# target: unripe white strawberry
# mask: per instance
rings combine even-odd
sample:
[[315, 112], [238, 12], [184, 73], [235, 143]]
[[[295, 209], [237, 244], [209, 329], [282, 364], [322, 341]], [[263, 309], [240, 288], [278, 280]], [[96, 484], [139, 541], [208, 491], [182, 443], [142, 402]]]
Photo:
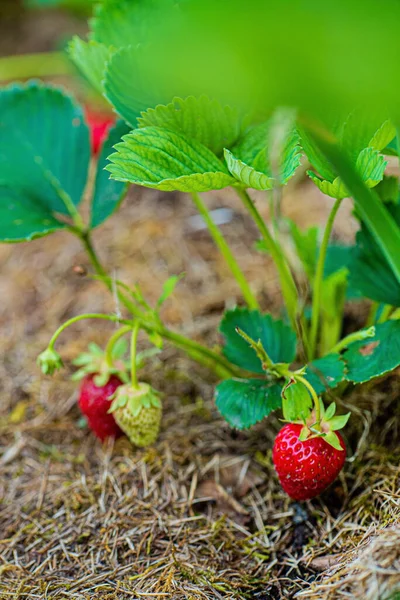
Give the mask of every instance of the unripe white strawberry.
[[160, 427], [162, 415], [162, 406], [160, 398], [158, 394], [149, 384], [143, 383], [139, 383], [136, 389], [130, 384], [123, 385], [116, 391], [112, 405], [110, 409], [114, 416], [115, 420], [134, 445], [141, 447], [147, 446], [153, 444], [157, 439]]

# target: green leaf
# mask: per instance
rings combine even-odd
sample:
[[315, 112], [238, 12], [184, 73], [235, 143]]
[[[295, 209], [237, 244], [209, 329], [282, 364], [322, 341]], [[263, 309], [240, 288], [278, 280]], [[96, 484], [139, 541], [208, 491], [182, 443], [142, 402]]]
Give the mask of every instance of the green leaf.
[[219, 329], [224, 338], [223, 353], [232, 363], [242, 368], [255, 373], [263, 374], [264, 372], [261, 361], [247, 343], [235, 330], [239, 328], [255, 341], [260, 340], [272, 362], [277, 363], [292, 363], [296, 354], [296, 336], [293, 330], [281, 320], [275, 320], [268, 314], [263, 315], [256, 310], [252, 311], [246, 308], [236, 308], [226, 312], [221, 322]]
[[271, 190], [274, 186], [274, 179], [267, 175], [246, 164], [246, 163], [238, 159], [227, 149], [224, 150], [224, 155], [229, 171], [244, 187], [259, 190]]
[[234, 182], [233, 178], [229, 175], [225, 167], [212, 152], [195, 140], [189, 140], [182, 135], [155, 127], [149, 127], [143, 129], [139, 129], [124, 137], [122, 143], [116, 145], [117, 153], [110, 155], [111, 164], [107, 168], [112, 174], [113, 178], [122, 181], [128, 181], [140, 185], [166, 191], [202, 192], [221, 189], [230, 185]]
[[163, 289], [162, 293], [157, 302], [157, 308], [161, 307], [164, 302], [172, 295], [177, 285], [182, 279], [186, 274], [183, 273], [179, 275], [174, 275], [168, 278], [166, 282], [163, 285]]
[[268, 190], [279, 184], [284, 185], [294, 174], [300, 164], [301, 152], [298, 133], [292, 130], [288, 132], [287, 137], [284, 141], [281, 154], [278, 158], [278, 170], [276, 174], [278, 181], [273, 176], [269, 153], [273, 141], [271, 137], [271, 120], [250, 128], [236, 146], [229, 150], [225, 149], [225, 159], [232, 175], [245, 187], [260, 190]]
[[[382, 116], [355, 110], [344, 121], [339, 119], [331, 128], [332, 133], [337, 137], [339, 149], [347, 155], [367, 186], [371, 188], [381, 181], [387, 163], [379, 151], [385, 147], [387, 141], [392, 139], [395, 132], [393, 125], [388, 121], [383, 121]], [[344, 182], [321, 155], [311, 138], [306, 132], [302, 130], [302, 141], [303, 147], [313, 167], [319, 172], [318, 176], [309, 171], [308, 175], [323, 193], [335, 198], [344, 198], [351, 195]]]
[[294, 242], [297, 254], [303, 266], [305, 272], [310, 282], [312, 282], [315, 275], [316, 269], [318, 250], [318, 227], [311, 227], [305, 231], [301, 231], [298, 227], [295, 222], [290, 219], [287, 219], [290, 229], [293, 242]]
[[327, 389], [337, 387], [345, 378], [346, 371], [345, 362], [338, 353], [331, 353], [319, 359], [314, 360], [307, 365], [305, 377], [313, 387], [318, 394], [324, 393]]
[[381, 181], [383, 177], [387, 162], [384, 158], [378, 151], [371, 148], [365, 148], [359, 155], [356, 163], [356, 167], [362, 179], [369, 188], [376, 186]]
[[54, 218], [48, 208], [35, 198], [31, 198], [15, 189], [2, 186], [0, 186], [0, 240], [3, 242], [19, 242], [32, 240], [46, 235], [59, 229], [63, 229], [65, 225]]
[[219, 411], [231, 426], [240, 429], [245, 429], [250, 427], [263, 419], [281, 406], [281, 394], [282, 386], [265, 380], [251, 379], [230, 379], [224, 381], [217, 386], [216, 391], [216, 404]]
[[[303, 149], [312, 166], [320, 176], [319, 180], [324, 180], [332, 182], [336, 176], [331, 164], [318, 149], [314, 141], [304, 128], [298, 127], [298, 131], [300, 135], [300, 142]], [[311, 178], [310, 172], [306, 172]]]
[[303, 383], [292, 380], [282, 389], [282, 406], [284, 419], [291, 422], [298, 421], [305, 421], [308, 417], [312, 408], [312, 400], [309, 391]]
[[108, 158], [115, 144], [120, 141], [122, 137], [128, 133], [130, 129], [123, 121], [119, 121], [109, 132], [107, 140], [104, 142], [97, 166], [97, 170], [91, 212], [91, 228], [95, 228], [102, 223], [116, 211], [120, 204], [125, 194], [127, 187], [124, 183], [111, 179], [109, 173], [104, 169], [108, 164]]
[[176, 97], [169, 105], [160, 105], [143, 113], [138, 120], [139, 127], [145, 127], [152, 126], [164, 128], [182, 134], [188, 138], [197, 140], [217, 155], [222, 155], [224, 148], [232, 146], [240, 136], [242, 120], [239, 115], [238, 110], [229, 106], [224, 106], [215, 100], [211, 100], [204, 95], [198, 98], [190, 96], [184, 99]]
[[103, 94], [103, 87], [102, 83], [104, 78], [105, 68], [107, 62], [111, 57], [113, 52], [106, 45], [93, 41], [85, 42], [76, 36], [69, 42], [68, 51], [69, 55], [76, 66], [92, 86], [96, 89], [99, 94]]
[[367, 187], [352, 163], [342, 151], [334, 139], [329, 136], [321, 135], [321, 131], [310, 123], [312, 134], [320, 150], [333, 164], [353, 196], [358, 214], [369, 230], [375, 237], [387, 260], [391, 266], [396, 277], [400, 281], [400, 255], [398, 251], [400, 244], [400, 229], [386, 209], [379, 196]]
[[[350, 276], [349, 277], [349, 282], [352, 287], [359, 290], [366, 297], [376, 301], [398, 307], [400, 306], [400, 283], [395, 276], [389, 264], [376, 240], [362, 222], [361, 230], [357, 233], [356, 240], [356, 246], [353, 248], [349, 265]], [[400, 205], [387, 204], [385, 207], [400, 228]]]
[[383, 179], [378, 184], [375, 189], [382, 201], [386, 203], [391, 202], [389, 203], [399, 204], [399, 179], [394, 176], [388, 176], [384, 175]]
[[396, 128], [390, 120], [386, 120], [376, 132], [370, 141], [369, 140], [368, 146], [373, 148], [379, 151], [383, 151], [391, 142], [396, 136]]
[[0, 185], [10, 187], [21, 196], [26, 196], [31, 203], [38, 201], [43, 209], [47, 209], [50, 218], [54, 213], [70, 214], [72, 208], [81, 201], [87, 178], [90, 155], [89, 132], [83, 118], [82, 110], [61, 90], [34, 82], [23, 85], [12, 85], [0, 91], [0, 135], [3, 140], [7, 140], [0, 151]]
[[393, 370], [400, 365], [400, 320], [390, 320], [384, 323], [376, 325], [375, 332], [375, 336], [366, 340], [358, 341], [350, 344], [343, 357], [347, 367], [346, 380], [356, 383], [361, 383], [382, 375]]
[[320, 190], [323, 193], [331, 197], [338, 199], [342, 199], [348, 197], [349, 193], [346, 187], [339, 177], [337, 177], [331, 182], [322, 179], [316, 175], [311, 171], [307, 171], [307, 174], [310, 178]]
[[134, 128], [141, 113], [151, 107], [168, 102], [171, 98], [163, 93], [157, 82], [148, 77], [143, 67], [143, 56], [146, 52], [146, 47], [128, 47], [113, 53], [106, 67], [103, 85], [106, 97], [120, 116]]
[[[97, 41], [116, 48], [133, 45], [143, 44], [148, 38], [149, 29], [154, 25], [159, 13], [158, 3], [138, 0], [104, 0], [96, 6], [94, 16], [90, 23], [91, 27], [91, 38]], [[163, 0], [162, 5], [170, 11], [177, 11], [179, 8], [179, 1], [167, 0]]]
[[341, 148], [345, 150], [353, 161], [357, 161], [360, 153], [365, 149], [369, 147], [379, 150], [383, 149], [396, 134], [394, 126], [379, 113], [359, 109], [353, 111], [346, 119], [342, 127], [339, 121], [338, 137]]

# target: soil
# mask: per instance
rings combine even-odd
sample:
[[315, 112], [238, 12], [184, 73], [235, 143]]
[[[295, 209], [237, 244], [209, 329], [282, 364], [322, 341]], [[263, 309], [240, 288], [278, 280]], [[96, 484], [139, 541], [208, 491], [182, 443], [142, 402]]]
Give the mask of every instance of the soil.
[[[169, 345], [146, 365], [142, 377], [164, 394], [164, 418], [160, 438], [152, 448], [135, 451], [124, 438], [101, 446], [83, 424], [76, 405], [76, 384], [69, 381], [72, 359], [92, 341], [104, 345], [113, 328], [105, 323], [82, 322], [64, 333], [58, 346], [66, 369], [52, 378], [41, 376], [35, 362], [59, 323], [81, 312], [118, 312], [122, 310], [100, 282], [90, 278], [91, 269], [78, 240], [63, 232], [28, 244], [0, 245], [0, 599], [57, 598], [120, 600], [147, 598], [204, 599], [362, 598], [372, 600], [385, 597], [400, 586], [399, 515], [399, 374], [386, 378], [373, 388], [367, 384], [336, 399], [342, 412], [350, 407], [354, 413], [347, 431], [348, 458], [343, 473], [323, 496], [301, 505], [290, 501], [281, 490], [271, 463], [271, 445], [281, 422], [274, 416], [246, 433], [234, 431], [220, 418], [213, 401], [214, 377]], [[186, 195], [133, 188], [119, 212], [95, 232], [95, 242], [102, 260], [114, 277], [130, 283], [138, 282], [150, 303], [155, 301], [167, 276], [185, 271], [186, 275], [162, 312], [167, 325], [210, 345], [219, 343], [217, 329], [223, 310], [241, 302], [239, 291]], [[230, 191], [204, 195], [211, 209], [225, 209], [223, 230], [265, 309], [279, 315], [281, 300], [276, 273], [269, 258], [253, 249], [258, 232]], [[284, 191], [283, 212], [302, 226], [324, 222], [332, 202], [307, 181], [303, 171]], [[349, 203], [343, 204], [335, 227], [334, 238], [351, 242], [356, 228]], [[349, 305], [347, 318], [352, 325], [365, 314], [365, 306]], [[54, 38], [41, 46], [41, 37], [22, 51], [53, 48]], [[268, 221], [268, 203], [263, 195], [255, 195], [259, 208]], [[71, 17], [56, 11], [54, 19], [69, 30]]]

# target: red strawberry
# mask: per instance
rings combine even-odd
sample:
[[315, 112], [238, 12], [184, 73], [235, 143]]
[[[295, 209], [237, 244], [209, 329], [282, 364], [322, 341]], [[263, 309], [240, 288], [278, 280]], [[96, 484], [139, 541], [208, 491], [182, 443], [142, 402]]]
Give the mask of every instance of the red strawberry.
[[89, 108], [86, 112], [86, 117], [90, 130], [91, 134], [92, 152], [96, 156], [101, 148], [101, 147], [107, 136], [109, 129], [114, 122], [114, 118], [108, 114], [92, 112]]
[[96, 374], [91, 374], [84, 378], [81, 385], [78, 403], [82, 413], [87, 419], [90, 428], [100, 440], [104, 441], [108, 437], [116, 438], [123, 434], [116, 422], [113, 415], [108, 412], [111, 405], [111, 398], [119, 386], [123, 384], [120, 378], [115, 375], [111, 375], [105, 385], [101, 386], [97, 386], [94, 381]]
[[303, 424], [289, 423], [282, 428], [275, 439], [273, 450], [273, 460], [282, 488], [292, 499], [300, 501], [310, 499], [318, 495], [323, 491], [334, 481], [344, 465], [346, 454], [345, 444], [339, 433], [335, 432], [342, 450], [337, 449], [330, 444], [321, 436], [312, 437], [303, 441], [299, 441], [299, 435], [303, 428]]

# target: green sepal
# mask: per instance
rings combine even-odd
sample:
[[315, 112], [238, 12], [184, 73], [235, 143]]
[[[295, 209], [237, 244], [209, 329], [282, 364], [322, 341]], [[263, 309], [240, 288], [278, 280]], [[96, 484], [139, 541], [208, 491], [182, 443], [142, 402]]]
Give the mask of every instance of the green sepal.
[[303, 441], [307, 440], [310, 434], [310, 431], [308, 427], [307, 426], [303, 426], [300, 432], [298, 440], [303, 442]]
[[37, 363], [40, 367], [44, 375], [52, 375], [57, 370], [61, 369], [63, 366], [63, 362], [61, 356], [52, 348], [48, 348], [37, 357]]
[[99, 387], [105, 386], [112, 375], [118, 376], [124, 383], [128, 383], [129, 379], [128, 373], [129, 365], [123, 358], [127, 352], [128, 346], [126, 339], [119, 339], [113, 347], [111, 357], [111, 362], [107, 361], [105, 352], [98, 345], [93, 342], [88, 343], [88, 351], [81, 354], [71, 362], [73, 365], [81, 368], [71, 376], [71, 381], [79, 381], [85, 378], [86, 376], [95, 374], [94, 381], [95, 385]]
[[159, 394], [148, 383], [139, 383], [137, 388], [132, 387], [131, 383], [119, 387], [115, 392], [111, 406], [108, 412], [112, 413], [121, 408], [127, 408], [133, 417], [137, 417], [143, 408], [148, 408], [152, 407], [159, 408], [162, 406]]
[[324, 416], [324, 420], [330, 421], [329, 420], [335, 415], [336, 409], [336, 403], [334, 402], [332, 402], [328, 407], [325, 412]]
[[344, 428], [348, 421], [351, 415], [350, 411], [344, 415], [340, 415], [332, 417], [328, 422], [332, 431], [336, 431], [341, 429]]
[[337, 435], [334, 431], [330, 431], [323, 436], [324, 441], [325, 441], [334, 448], [341, 451], [345, 451], [344, 450]]

